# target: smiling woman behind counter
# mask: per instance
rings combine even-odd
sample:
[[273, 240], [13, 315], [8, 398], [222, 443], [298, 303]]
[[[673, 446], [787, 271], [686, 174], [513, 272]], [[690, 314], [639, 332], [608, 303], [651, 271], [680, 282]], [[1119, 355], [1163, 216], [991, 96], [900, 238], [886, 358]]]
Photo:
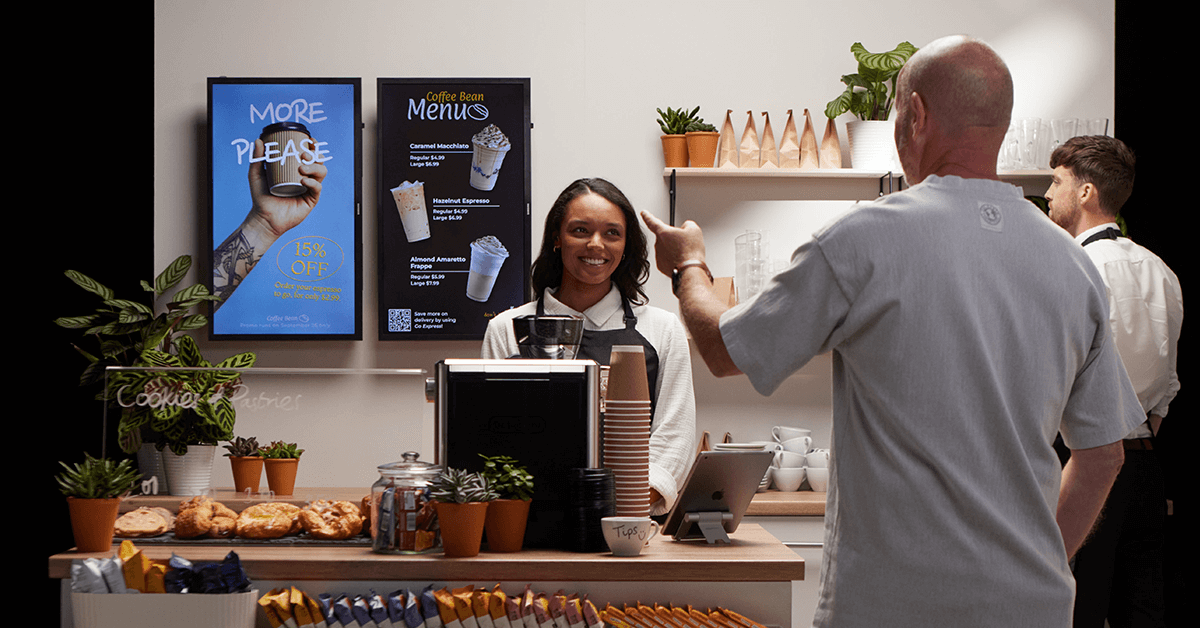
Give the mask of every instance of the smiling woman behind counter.
[[666, 514], [674, 502], [695, 452], [695, 406], [688, 345], [682, 324], [675, 315], [647, 304], [642, 285], [649, 273], [646, 239], [631, 203], [617, 187], [601, 178], [575, 180], [558, 196], [547, 217], [540, 252], [532, 267], [534, 301], [499, 314], [489, 322], [482, 348], [482, 358], [507, 358], [519, 352], [511, 321], [517, 316], [536, 314], [583, 316], [584, 332], [577, 357], [608, 365], [612, 345], [640, 345], [644, 347], [653, 410], [650, 456], [651, 515]]

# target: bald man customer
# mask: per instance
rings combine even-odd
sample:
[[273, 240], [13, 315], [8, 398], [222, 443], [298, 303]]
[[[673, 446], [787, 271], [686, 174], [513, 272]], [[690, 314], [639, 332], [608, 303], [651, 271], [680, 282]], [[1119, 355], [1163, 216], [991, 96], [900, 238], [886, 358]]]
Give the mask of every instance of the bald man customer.
[[[816, 626], [1069, 626], [1075, 585], [1067, 563], [1094, 520], [1123, 460], [1120, 439], [1145, 418], [1109, 336], [1105, 286], [1087, 255], [1012, 186], [997, 180], [996, 159], [1011, 116], [1012, 81], [1006, 65], [988, 45], [965, 36], [934, 40], [910, 59], [898, 78], [896, 142], [910, 189], [856, 207], [815, 234], [758, 296], [729, 310], [711, 293], [701, 229], [691, 221], [676, 229], [642, 213], [656, 240], [656, 267], [673, 276], [681, 312], [706, 363], [717, 376], [744, 373], [764, 396], [819, 353], [832, 352], [834, 389], [833, 450]], [[1075, 455], [1063, 470], [1051, 444], [1060, 429]]]

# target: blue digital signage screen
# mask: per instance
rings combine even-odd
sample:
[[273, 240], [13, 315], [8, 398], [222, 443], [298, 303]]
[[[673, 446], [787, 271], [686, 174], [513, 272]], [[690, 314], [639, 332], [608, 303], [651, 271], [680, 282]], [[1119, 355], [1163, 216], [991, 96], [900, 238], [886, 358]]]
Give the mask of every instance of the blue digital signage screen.
[[359, 78], [309, 79], [222, 78], [208, 79], [208, 126], [210, 183], [211, 291], [222, 299], [213, 305], [210, 339], [361, 339], [362, 240], [361, 235], [361, 82]]

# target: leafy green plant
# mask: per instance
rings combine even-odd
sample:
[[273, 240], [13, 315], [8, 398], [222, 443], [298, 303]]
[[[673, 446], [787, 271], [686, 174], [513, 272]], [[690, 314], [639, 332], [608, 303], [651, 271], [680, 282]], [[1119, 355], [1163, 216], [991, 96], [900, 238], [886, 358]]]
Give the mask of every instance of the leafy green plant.
[[58, 463], [66, 470], [54, 477], [63, 495], [83, 499], [97, 499], [118, 497], [130, 492], [141, 478], [141, 473], [132, 467], [132, 460], [127, 459], [117, 462], [107, 458], [95, 458], [85, 452], [85, 460], [81, 463], [77, 463], [72, 467], [63, 462]]
[[250, 352], [236, 354], [215, 365], [202, 357], [194, 339], [182, 334], [175, 342], [176, 354], [153, 349], [144, 350], [139, 366], [172, 368], [180, 370], [149, 370], [119, 371], [110, 377], [108, 391], [125, 407], [118, 425], [118, 439], [123, 451], [134, 452], [141, 446], [141, 427], [146, 426], [160, 434], [158, 449], [168, 447], [178, 455], [186, 454], [189, 444], [214, 444], [232, 439], [236, 415], [232, 400], [233, 395], [241, 385], [240, 373], [236, 369], [253, 367], [256, 357]]
[[269, 446], [259, 449], [259, 453], [263, 458], [270, 459], [282, 459], [299, 458], [305, 450], [298, 448], [296, 443], [285, 443], [282, 441], [273, 441]]
[[226, 457], [246, 457], [259, 456], [259, 446], [256, 437], [245, 438], [241, 437], [236, 437], [227, 445], [222, 446], [230, 453], [225, 454]]
[[686, 132], [717, 132], [716, 127], [707, 123], [701, 118], [697, 118], [696, 120], [688, 124], [686, 128]]
[[[195, 341], [184, 332], [207, 326], [207, 316], [190, 310], [207, 301], [219, 301], [202, 283], [175, 290], [164, 309], [155, 315], [155, 304], [187, 275], [192, 263], [190, 255], [180, 255], [154, 279], [153, 284], [142, 280], [142, 287], [150, 296], [146, 303], [116, 297], [113, 290], [81, 272], [69, 269], [65, 274], [75, 284], [100, 298], [100, 303], [91, 315], [60, 317], [54, 322], [61, 327], [81, 330], [92, 348], [74, 347], [89, 362], [80, 379], [80, 386], [103, 382], [107, 367], [215, 367], [201, 356]], [[117, 433], [122, 450], [131, 454], [141, 446], [143, 426], [160, 433], [159, 450], [169, 445], [176, 454], [186, 453], [188, 443], [214, 443], [232, 438], [235, 413], [230, 397], [241, 381], [237, 371], [187, 371], [118, 371], [108, 378], [108, 385], [97, 394], [99, 400], [123, 405]], [[248, 352], [229, 357], [215, 366], [221, 368], [247, 368], [254, 365], [255, 354]]]
[[188, 312], [195, 306], [207, 301], [219, 301], [218, 297], [211, 295], [205, 285], [197, 284], [177, 290], [160, 314], [154, 315], [155, 302], [185, 277], [193, 262], [188, 254], [177, 258], [150, 283], [143, 280], [140, 285], [152, 296], [147, 303], [116, 297], [114, 291], [83, 273], [73, 270], [65, 270], [65, 275], [78, 286], [100, 298], [101, 302], [92, 314], [62, 317], [53, 321], [62, 328], [82, 329], [86, 340], [94, 340], [95, 348], [88, 350], [75, 344], [75, 348], [89, 363], [81, 376], [80, 385], [87, 385], [102, 381], [106, 366], [132, 366], [141, 361], [144, 350], [153, 349], [169, 353], [173, 351], [175, 336], [183, 332], [204, 327], [208, 322], [206, 315]]
[[848, 111], [863, 120], [888, 120], [894, 102], [897, 76], [905, 63], [918, 49], [906, 40], [890, 51], [881, 53], [871, 53], [859, 42], [854, 43], [850, 49], [858, 63], [858, 73], [841, 76], [841, 80], [847, 87], [841, 95], [828, 103], [824, 113], [830, 120]]
[[689, 112], [685, 109], [676, 110], [668, 108], [666, 114], [660, 109], [656, 109], [659, 115], [658, 123], [664, 134], [670, 135], [685, 134], [689, 124], [698, 119], [696, 115], [701, 107], [698, 106]]
[[430, 486], [430, 497], [435, 501], [447, 503], [490, 502], [499, 497], [482, 474], [469, 472], [463, 469], [446, 468]]
[[491, 457], [480, 454], [484, 461], [484, 468], [481, 475], [502, 498], [511, 499], [528, 500], [532, 498], [534, 489], [533, 477], [524, 466], [519, 464], [517, 460], [507, 456], [495, 456]]

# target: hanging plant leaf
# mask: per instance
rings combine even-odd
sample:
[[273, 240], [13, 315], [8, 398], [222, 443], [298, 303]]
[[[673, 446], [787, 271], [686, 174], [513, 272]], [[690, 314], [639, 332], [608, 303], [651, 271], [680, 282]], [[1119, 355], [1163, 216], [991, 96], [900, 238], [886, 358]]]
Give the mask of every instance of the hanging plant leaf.
[[190, 255], [182, 255], [177, 258], [163, 271], [155, 278], [154, 285], [156, 295], [163, 294], [172, 287], [179, 283], [187, 273], [192, 263]]
[[105, 300], [113, 298], [114, 292], [110, 289], [84, 274], [73, 270], [66, 270], [65, 275], [75, 283], [85, 290], [99, 296]]

